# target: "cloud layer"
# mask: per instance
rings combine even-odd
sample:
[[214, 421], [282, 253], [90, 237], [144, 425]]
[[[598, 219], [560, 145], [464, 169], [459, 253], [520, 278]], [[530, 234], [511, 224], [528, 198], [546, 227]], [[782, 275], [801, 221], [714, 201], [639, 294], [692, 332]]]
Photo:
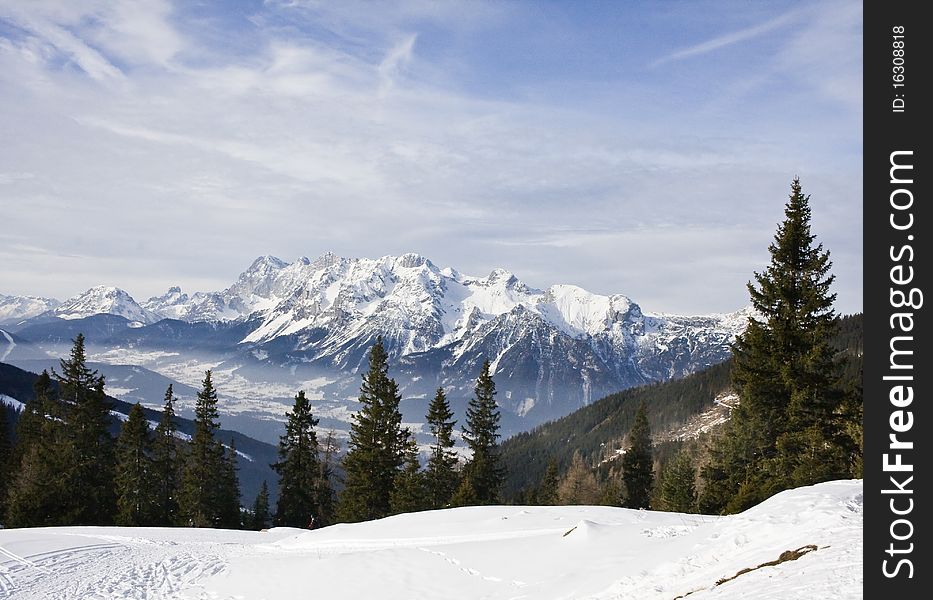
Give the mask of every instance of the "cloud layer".
[[861, 310], [861, 11], [849, 3], [759, 6], [720, 4], [547, 7], [529, 3], [364, 3], [270, 2], [188, 6], [163, 2], [0, 2], [0, 250], [0, 291], [65, 297], [95, 284], [120, 285], [141, 299], [179, 283], [190, 291], [224, 287], [257, 255], [312, 256], [327, 250], [352, 257], [418, 252], [468, 273], [506, 266], [534, 286], [571, 282], [600, 293], [626, 293], [651, 310], [702, 312], [731, 310], [747, 303], [744, 282], [767, 261], [767, 248], [792, 178], [798, 174], [813, 199], [814, 230], [834, 255], [841, 311]]

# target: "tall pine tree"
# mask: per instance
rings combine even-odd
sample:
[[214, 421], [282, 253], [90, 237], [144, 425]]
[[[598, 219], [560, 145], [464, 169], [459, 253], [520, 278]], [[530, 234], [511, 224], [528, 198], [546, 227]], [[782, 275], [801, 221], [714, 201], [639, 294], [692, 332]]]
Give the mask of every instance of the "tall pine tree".
[[252, 513], [248, 527], [249, 529], [258, 530], [262, 530], [270, 526], [271, 520], [269, 498], [269, 492], [267, 482], [263, 480], [261, 487], [254, 501], [252, 509]]
[[643, 402], [636, 413], [632, 428], [629, 434], [629, 443], [622, 459], [622, 478], [625, 491], [624, 506], [628, 508], [643, 509], [649, 508], [654, 478], [650, 427], [648, 422], [646, 406]]
[[114, 474], [115, 458], [114, 454], [115, 442], [109, 431], [111, 420], [110, 411], [112, 407], [104, 392], [104, 377], [87, 367], [83, 334], [77, 334], [69, 358], [60, 360], [61, 373], [53, 373], [59, 385], [60, 397], [64, 405], [65, 443], [61, 448], [65, 471], [62, 475], [67, 481], [71, 492], [62, 513], [69, 516], [69, 523], [81, 525], [98, 525], [110, 523], [115, 512]]
[[73, 524], [74, 512], [67, 509], [73, 506], [66, 465], [64, 449], [68, 441], [65, 436], [64, 408], [55, 395], [52, 380], [47, 371], [43, 371], [34, 385], [35, 397], [27, 402], [17, 425], [17, 443], [14, 455], [14, 474], [9, 485], [5, 525], [11, 527], [49, 526]]
[[12, 473], [12, 441], [10, 420], [8, 417], [8, 406], [4, 403], [0, 401], [0, 520], [5, 513], [8, 487], [11, 473]]
[[216, 391], [213, 385], [211, 371], [207, 370], [202, 385], [202, 389], [198, 394], [195, 410], [195, 432], [192, 437], [183, 472], [179, 500], [179, 511], [183, 522], [193, 527], [221, 527], [225, 487], [226, 459], [223, 445], [214, 437], [219, 428]]
[[704, 510], [735, 512], [750, 507], [782, 489], [848, 476], [854, 444], [851, 439], [852, 428], [846, 417], [854, 413], [842, 409], [844, 402], [829, 342], [835, 326], [830, 256], [811, 234], [809, 197], [804, 195], [798, 178], [793, 181], [784, 217], [769, 248], [772, 262], [747, 285], [757, 316], [750, 317], [746, 331], [734, 343], [733, 385], [741, 400], [734, 410], [726, 432], [712, 449], [710, 463], [703, 468], [704, 487], [701, 505]]
[[438, 509], [448, 506], [458, 483], [458, 474], [456, 470], [458, 459], [456, 453], [452, 450], [454, 443], [452, 436], [456, 421], [452, 420], [453, 415], [443, 388], [438, 388], [435, 396], [430, 404], [426, 419], [434, 440], [424, 476], [429, 508]]
[[535, 500], [537, 504], [542, 506], [557, 505], [559, 501], [558, 493], [558, 489], [560, 482], [560, 475], [556, 461], [552, 460], [548, 461], [547, 468], [535, 495]]
[[339, 516], [342, 520], [351, 522], [381, 518], [391, 513], [391, 493], [400, 468], [405, 463], [405, 452], [409, 431], [401, 426], [402, 417], [398, 407], [401, 400], [396, 382], [388, 376], [388, 357], [380, 336], [369, 352], [369, 369], [363, 377], [359, 399], [362, 407], [353, 417], [347, 454], [344, 459], [345, 487], [340, 497], [338, 509]]
[[474, 390], [474, 396], [470, 401], [466, 414], [466, 425], [463, 431], [463, 436], [472, 453], [472, 457], [465, 467], [462, 485], [470, 486], [472, 490], [464, 490], [457, 493], [462, 502], [464, 498], [475, 498], [474, 503], [482, 505], [497, 503], [499, 496], [499, 490], [504, 479], [504, 471], [500, 464], [498, 440], [500, 415], [495, 399], [495, 384], [490, 373], [490, 364], [488, 360], [484, 362]]
[[279, 475], [278, 489], [279, 495], [276, 509], [275, 522], [278, 526], [305, 527], [313, 517], [317, 524], [323, 524], [322, 500], [330, 494], [329, 482], [322, 479], [322, 472], [319, 454], [319, 447], [315, 429], [319, 420], [313, 417], [310, 401], [306, 397], [304, 391], [298, 391], [292, 411], [286, 413], [286, 431], [280, 438], [278, 450], [279, 461], [271, 466]]
[[687, 451], [681, 449], [668, 463], [662, 473], [660, 485], [660, 495], [661, 509], [672, 512], [687, 513], [696, 512], [697, 493], [696, 488], [696, 470], [692, 459]]
[[218, 527], [229, 529], [238, 529], [242, 527], [242, 510], [240, 502], [241, 497], [239, 486], [237, 456], [235, 442], [232, 438], [228, 447], [221, 447], [222, 457], [218, 488]]
[[395, 484], [390, 495], [391, 511], [396, 514], [401, 513], [409, 513], [424, 510], [428, 507], [424, 473], [420, 469], [420, 462], [417, 443], [412, 436], [407, 443], [405, 453], [405, 462], [403, 470], [396, 477]]
[[141, 406], [138, 402], [131, 409], [117, 441], [117, 458], [115, 484], [117, 499], [116, 524], [124, 526], [144, 526], [156, 524], [158, 502], [153, 483], [150, 429]]
[[157, 513], [155, 521], [158, 526], [171, 526], [180, 524], [178, 499], [181, 469], [180, 442], [176, 436], [177, 427], [175, 421], [173, 386], [170, 384], [166, 390], [162, 413], [154, 434], [152, 445], [152, 482], [157, 501]]

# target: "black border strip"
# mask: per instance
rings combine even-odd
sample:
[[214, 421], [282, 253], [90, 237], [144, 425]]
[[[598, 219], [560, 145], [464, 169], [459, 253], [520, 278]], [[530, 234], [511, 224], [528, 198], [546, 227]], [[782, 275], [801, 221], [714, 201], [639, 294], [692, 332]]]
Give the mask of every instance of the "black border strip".
[[[930, 495], [921, 493], [920, 487], [930, 489], [929, 461], [933, 414], [930, 410], [933, 363], [930, 359], [929, 309], [919, 300], [924, 292], [930, 292], [929, 238], [933, 233], [929, 209], [929, 155], [923, 144], [930, 144], [920, 122], [933, 111], [926, 88], [933, 24], [921, 17], [922, 2], [876, 0], [864, 3], [864, 159], [864, 445], [865, 485], [864, 508], [864, 586], [866, 598], [910, 599], [930, 597], [933, 567], [927, 559], [932, 538], [924, 522], [932, 509]], [[893, 449], [890, 435], [896, 434], [897, 445]], [[892, 170], [892, 160], [901, 167]], [[933, 303], [933, 294], [923, 300]], [[898, 461], [910, 468], [896, 466]]]

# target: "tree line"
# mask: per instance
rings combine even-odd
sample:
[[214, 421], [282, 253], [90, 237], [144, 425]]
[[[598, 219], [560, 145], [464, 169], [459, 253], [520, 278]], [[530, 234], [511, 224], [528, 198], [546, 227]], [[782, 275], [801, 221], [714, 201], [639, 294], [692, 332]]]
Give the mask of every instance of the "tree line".
[[368, 352], [369, 368], [363, 379], [360, 396], [361, 409], [353, 416], [347, 453], [343, 460], [344, 489], [336, 495], [336, 444], [332, 432], [319, 444], [316, 429], [318, 422], [304, 391], [297, 392], [278, 445], [278, 461], [271, 466], [278, 476], [278, 498], [273, 512], [266, 481], [249, 509], [241, 507], [234, 443], [220, 441], [217, 396], [210, 371], [206, 372], [195, 406], [194, 433], [187, 439], [176, 430], [173, 386], [167, 388], [159, 421], [153, 429], [138, 403], [132, 407], [115, 437], [110, 433], [114, 414], [104, 391], [104, 377], [87, 367], [83, 335], [77, 335], [69, 357], [60, 361], [59, 370], [43, 371], [34, 384], [34, 396], [24, 406], [11, 437], [5, 410], [0, 412], [0, 514], [6, 527], [73, 525], [180, 526], [260, 529], [272, 525], [306, 527], [379, 518], [400, 512], [497, 502], [504, 473], [499, 461], [499, 416], [489, 362], [483, 364], [461, 433], [472, 455], [463, 465], [454, 449], [454, 419], [444, 389], [439, 387], [426, 416], [432, 439], [427, 463], [422, 469], [419, 448], [411, 431], [402, 426], [398, 385], [388, 374], [388, 357], [380, 338]]

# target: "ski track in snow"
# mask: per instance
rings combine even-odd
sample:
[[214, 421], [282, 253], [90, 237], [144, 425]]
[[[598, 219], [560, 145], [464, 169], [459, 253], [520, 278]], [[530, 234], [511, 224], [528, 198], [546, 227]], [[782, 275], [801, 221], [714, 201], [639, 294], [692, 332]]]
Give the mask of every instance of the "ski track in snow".
[[55, 536], [84, 537], [81, 543], [21, 557], [0, 545], [0, 598], [21, 600], [72, 599], [134, 599], [147, 600], [181, 598], [180, 591], [195, 588], [199, 580], [223, 572], [230, 554], [242, 550], [243, 546], [235, 544], [194, 544], [195, 553], [189, 548], [179, 551], [179, 544], [172, 541], [154, 541], [142, 538], [86, 534], [61, 533], [54, 528], [39, 530]]
[[[367, 523], [337, 525], [313, 531], [283, 528], [260, 532], [178, 528], [72, 527], [0, 530], [0, 600], [286, 600], [308, 597], [411, 599], [487, 600], [668, 600], [689, 595], [689, 600], [752, 598], [764, 600], [808, 600], [819, 597], [852, 600], [862, 597], [862, 486], [860, 481], [841, 481], [784, 492], [742, 514], [723, 517], [654, 512], [590, 506], [536, 507], [495, 506], [463, 508], [401, 515]], [[812, 545], [817, 548], [795, 560], [764, 567], [785, 551]]]

